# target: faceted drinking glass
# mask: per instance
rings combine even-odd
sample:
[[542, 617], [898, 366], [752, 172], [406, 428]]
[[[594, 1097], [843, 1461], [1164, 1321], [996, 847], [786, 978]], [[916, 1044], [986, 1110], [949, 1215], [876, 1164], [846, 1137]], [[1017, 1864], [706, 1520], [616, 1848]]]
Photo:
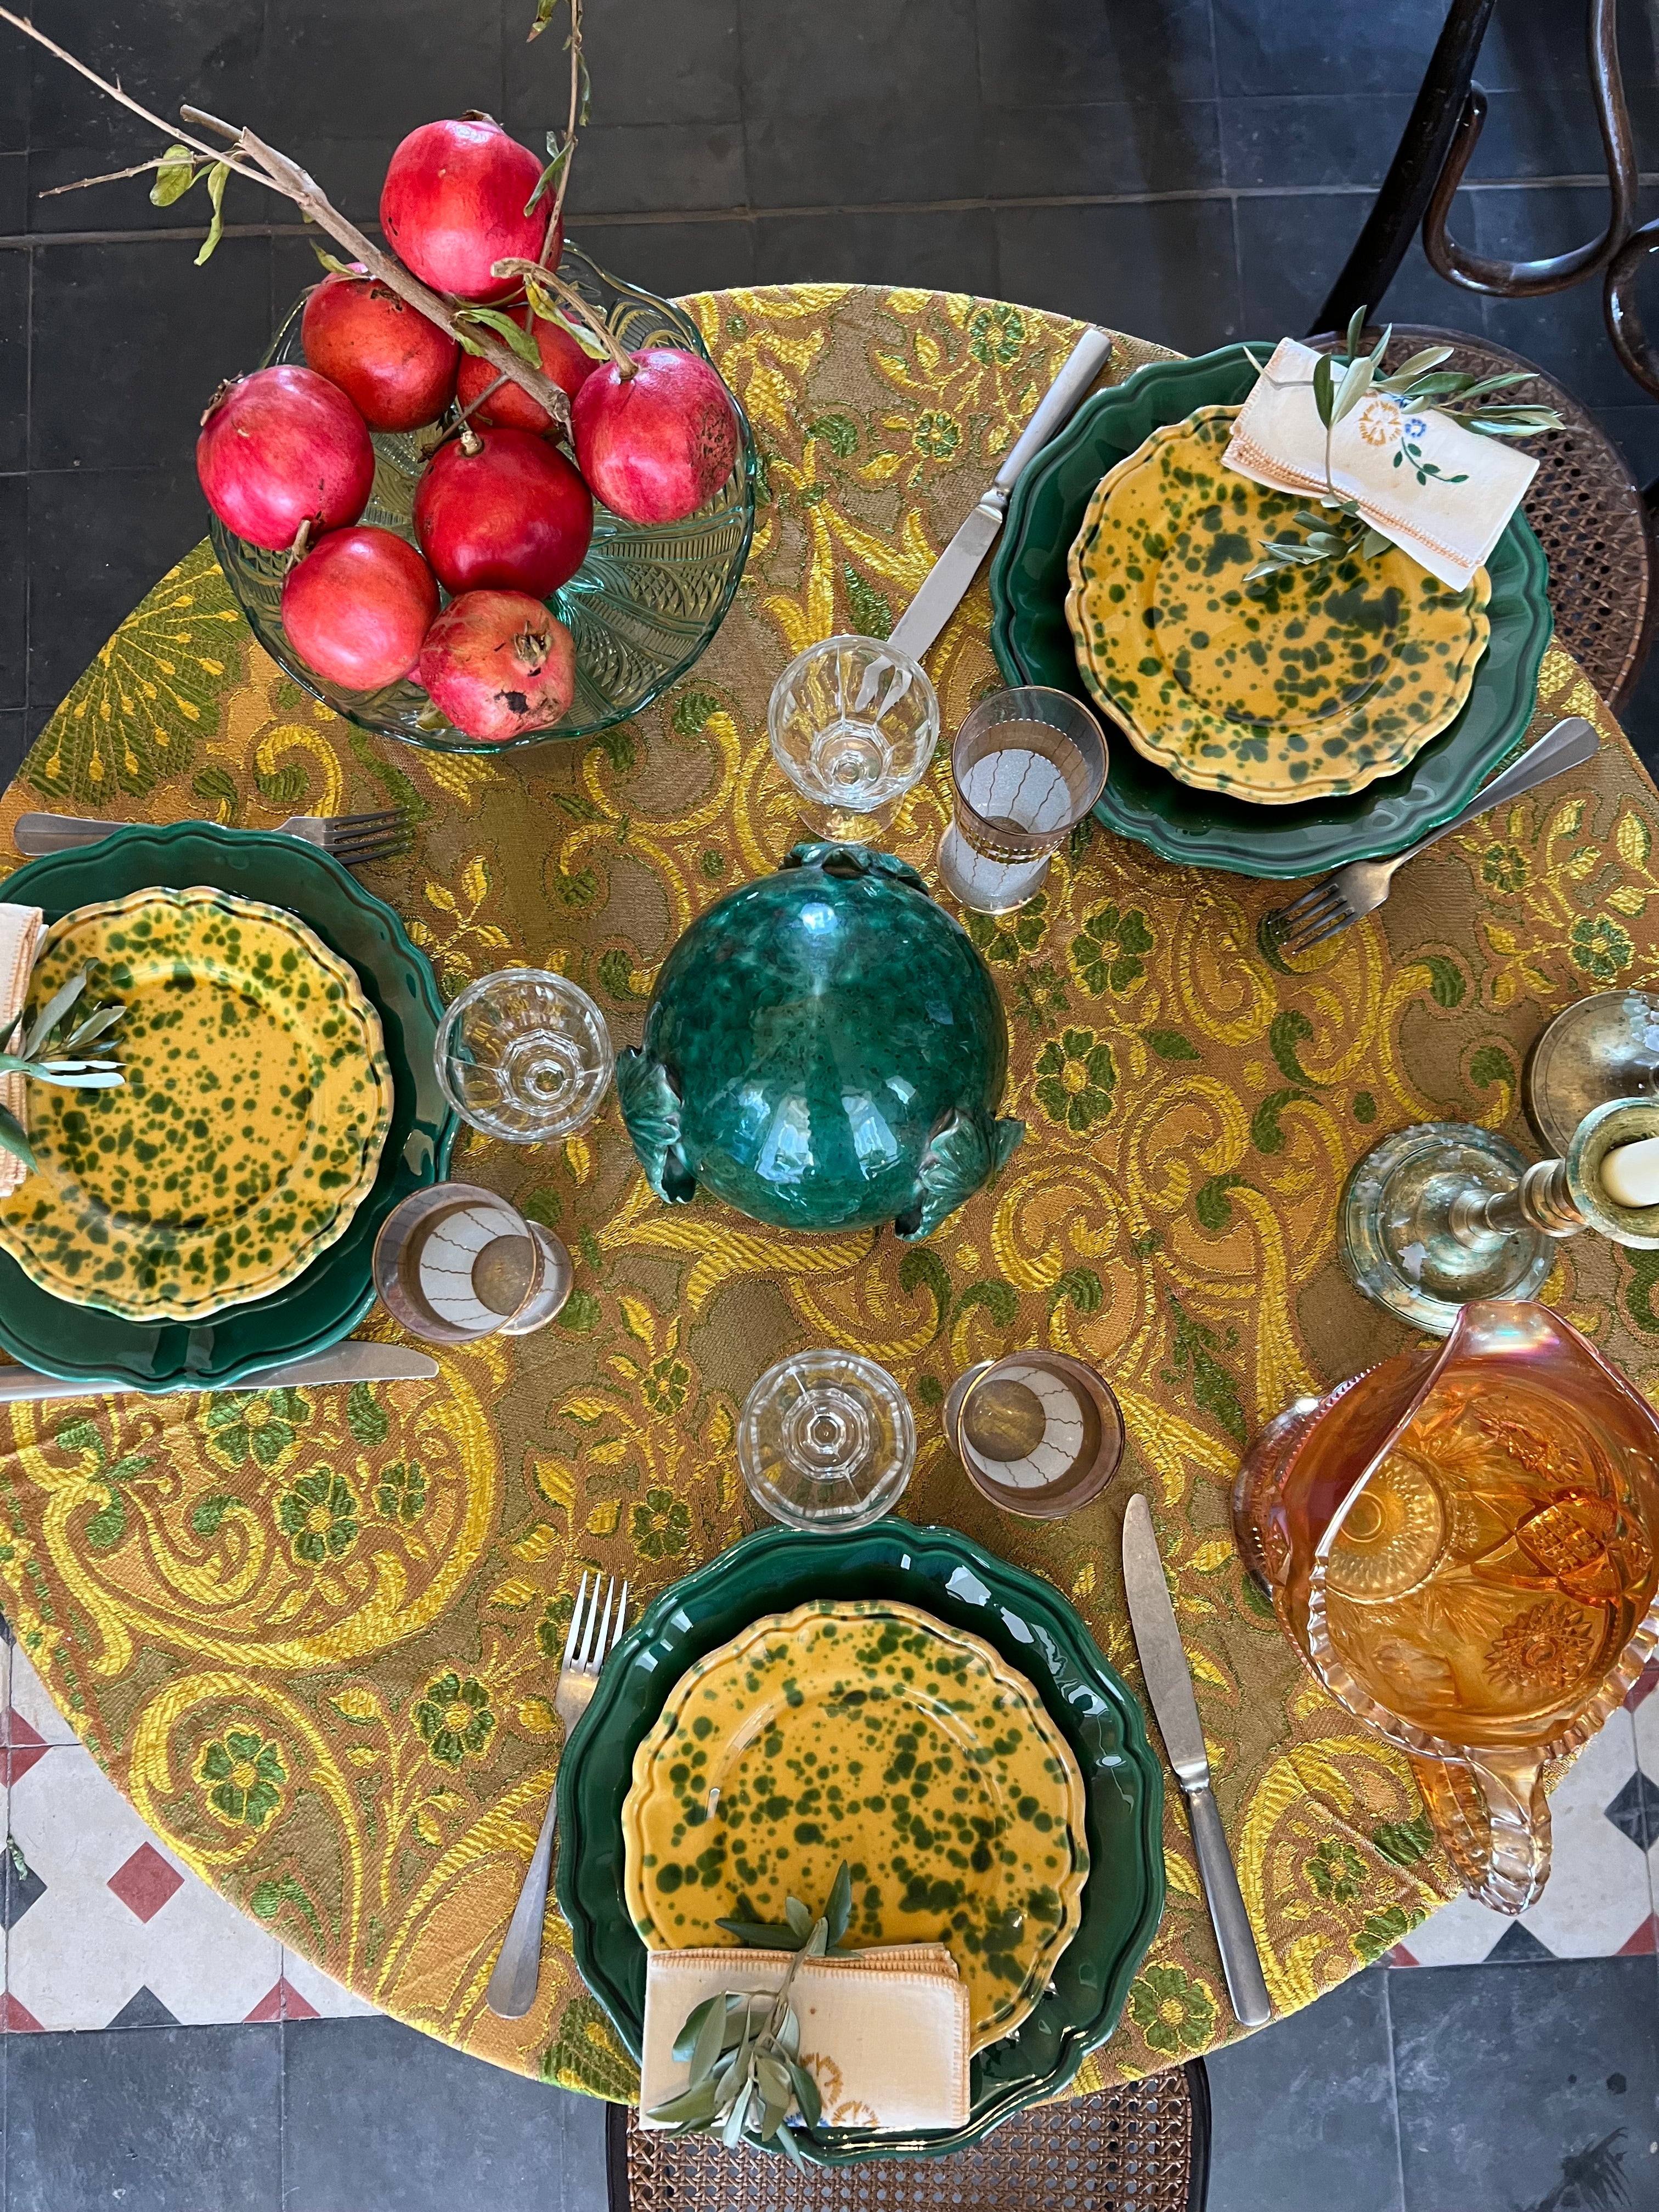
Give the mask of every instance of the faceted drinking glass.
[[890, 826], [903, 795], [921, 779], [931, 760], [939, 730], [939, 706], [933, 684], [918, 662], [881, 640], [859, 635], [837, 635], [809, 647], [787, 665], [774, 687], [769, 708], [769, 730], [775, 759], [805, 802], [801, 812], [819, 836], [860, 842]]
[[463, 990], [449, 1006], [435, 1041], [436, 1072], [445, 1097], [466, 1122], [487, 1133], [520, 1145], [560, 1140], [585, 1127], [598, 1111], [612, 1076], [615, 1055], [604, 1015], [587, 994], [558, 974], [526, 968], [506, 969], [479, 979]]
[[915, 1421], [905, 1394], [886, 1370], [859, 1354], [823, 1347], [786, 1357], [764, 1373], [750, 1392], [740, 1418], [738, 1439], [738, 1461], [750, 1493], [775, 1520], [805, 1531], [859, 1528], [890, 1511], [908, 1481], [917, 1449]]

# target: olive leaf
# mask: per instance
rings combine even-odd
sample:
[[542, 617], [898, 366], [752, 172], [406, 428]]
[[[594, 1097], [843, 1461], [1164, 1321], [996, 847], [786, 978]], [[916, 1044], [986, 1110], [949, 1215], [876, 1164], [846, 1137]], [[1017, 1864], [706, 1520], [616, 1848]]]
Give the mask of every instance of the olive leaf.
[[190, 190], [198, 174], [198, 158], [185, 145], [176, 143], [167, 148], [157, 166], [155, 176], [149, 195], [152, 204], [161, 208], [171, 205]]
[[223, 229], [222, 211], [223, 195], [229, 172], [228, 164], [222, 162], [212, 165], [208, 173], [208, 189], [211, 207], [211, 217], [208, 235], [197, 257], [195, 265], [201, 266], [210, 258], [221, 241]]

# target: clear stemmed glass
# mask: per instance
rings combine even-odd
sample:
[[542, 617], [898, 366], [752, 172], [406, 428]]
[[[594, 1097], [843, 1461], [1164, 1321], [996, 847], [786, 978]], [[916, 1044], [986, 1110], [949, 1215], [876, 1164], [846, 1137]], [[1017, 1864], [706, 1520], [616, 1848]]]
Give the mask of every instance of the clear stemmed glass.
[[809, 826], [820, 836], [860, 842], [890, 827], [902, 799], [927, 771], [939, 730], [939, 706], [933, 684], [918, 662], [881, 640], [859, 635], [837, 635], [809, 647], [787, 665], [775, 685], [769, 708], [769, 731], [775, 759], [806, 803], [801, 811]]
[[603, 1013], [586, 993], [558, 974], [528, 968], [504, 969], [476, 981], [460, 993], [447, 1009], [435, 1042], [436, 1071], [444, 1096], [466, 1122], [487, 1133], [520, 1145], [557, 1141], [582, 1128], [598, 1111], [614, 1071], [614, 1050]]
[[750, 1390], [740, 1418], [737, 1443], [739, 1464], [752, 1496], [775, 1518], [798, 1529], [817, 1531], [861, 1528], [892, 1509], [908, 1481], [917, 1448], [914, 1418], [905, 1394], [884, 1368], [859, 1354], [823, 1347], [787, 1356], [765, 1372]]

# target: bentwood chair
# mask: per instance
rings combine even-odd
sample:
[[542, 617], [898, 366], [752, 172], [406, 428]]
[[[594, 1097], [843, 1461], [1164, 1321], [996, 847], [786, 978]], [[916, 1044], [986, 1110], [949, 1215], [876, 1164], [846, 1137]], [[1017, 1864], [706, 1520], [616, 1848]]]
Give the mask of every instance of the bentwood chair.
[[1204, 2212], [1209, 2172], [1210, 2109], [1207, 2075], [1200, 2060], [1146, 2080], [1032, 2108], [1006, 2121], [976, 2147], [937, 2160], [879, 2160], [838, 2167], [796, 2168], [780, 2155], [726, 2150], [711, 2137], [640, 2130], [629, 2110], [612, 2105], [607, 2112], [608, 2212]]
[[[1624, 368], [1648, 394], [1659, 398], [1659, 354], [1650, 345], [1633, 299], [1634, 281], [1648, 254], [1659, 246], [1659, 221], [1637, 226], [1638, 168], [1620, 68], [1616, 0], [1584, 0], [1589, 80], [1602, 143], [1610, 197], [1607, 226], [1600, 238], [1551, 258], [1521, 262], [1494, 259], [1460, 245], [1448, 229], [1452, 204], [1480, 137], [1488, 103], [1473, 74], [1495, 0], [1449, 0], [1444, 23], [1392, 164], [1349, 258], [1315, 320], [1316, 343], [1333, 343], [1358, 305], [1378, 310], [1419, 225], [1429, 264], [1449, 285], [1471, 295], [1516, 298], [1551, 294], [1600, 277], [1608, 335]], [[1659, 483], [1641, 490], [1620, 453], [1581, 405], [1540, 368], [1487, 339], [1425, 326], [1397, 327], [1391, 362], [1436, 340], [1456, 344], [1453, 366], [1492, 374], [1511, 368], [1528, 372], [1528, 381], [1504, 398], [1555, 406], [1566, 428], [1527, 443], [1541, 464], [1524, 508], [1548, 556], [1558, 636], [1615, 710], [1630, 697], [1646, 658], [1659, 608], [1653, 517]], [[1565, 8], [1571, 0], [1531, 0], [1537, 8]]]

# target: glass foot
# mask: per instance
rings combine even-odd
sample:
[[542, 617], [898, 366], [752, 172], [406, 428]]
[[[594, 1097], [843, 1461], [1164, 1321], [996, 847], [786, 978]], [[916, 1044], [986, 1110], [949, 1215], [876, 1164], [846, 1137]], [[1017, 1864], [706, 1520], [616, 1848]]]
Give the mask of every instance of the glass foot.
[[1479, 1298], [1527, 1298], [1538, 1291], [1554, 1264], [1552, 1241], [1537, 1230], [1454, 1235], [1451, 1224], [1453, 1202], [1462, 1195], [1499, 1194], [1512, 1188], [1528, 1163], [1507, 1139], [1469, 1125], [1438, 1121], [1410, 1128], [1387, 1139], [1360, 1162], [1350, 1178], [1341, 1206], [1340, 1245], [1343, 1263], [1358, 1286], [1376, 1302], [1429, 1334], [1447, 1335], [1462, 1304]]
[[1581, 1121], [1595, 1107], [1617, 1099], [1652, 1097], [1659, 1088], [1659, 1003], [1641, 992], [1620, 990], [1596, 994], [1571, 1005], [1553, 1019], [1537, 1042], [1526, 1071], [1525, 1087], [1528, 1114], [1549, 1153], [1565, 1156]]

